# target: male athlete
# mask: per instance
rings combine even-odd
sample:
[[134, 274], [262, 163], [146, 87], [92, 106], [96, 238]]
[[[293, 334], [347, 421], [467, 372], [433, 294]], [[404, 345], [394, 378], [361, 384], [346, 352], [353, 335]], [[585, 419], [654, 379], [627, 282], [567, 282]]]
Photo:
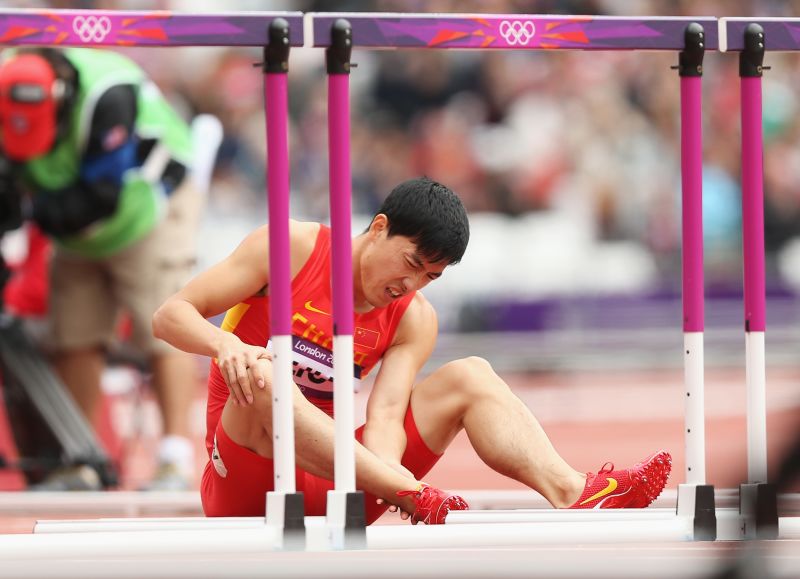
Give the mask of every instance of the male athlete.
[[[416, 376], [434, 348], [437, 332], [436, 311], [419, 291], [442, 274], [446, 267], [461, 260], [470, 234], [466, 212], [459, 198], [445, 186], [427, 179], [414, 179], [396, 186], [364, 232], [353, 240], [355, 377], [364, 377], [380, 359], [382, 363], [367, 405], [367, 422], [356, 431], [356, 484], [367, 493], [367, 521], [372, 524], [387, 508], [401, 511], [401, 518], [431, 524], [444, 523], [448, 511], [468, 508], [464, 500], [420, 482], [463, 428], [477, 453], [490, 467], [537, 490], [556, 508], [646, 507], [664, 488], [671, 466], [670, 454], [662, 450], [630, 469], [584, 474], [573, 469], [558, 455], [537, 420], [484, 359], [473, 357], [449, 362], [415, 385]], [[273, 489], [269, 335], [269, 301], [268, 229], [264, 226], [249, 235], [229, 257], [198, 276], [159, 309], [154, 317], [154, 334], [182, 350], [213, 357], [209, 380], [206, 444], [210, 459], [203, 474], [201, 496], [207, 516], [253, 516], [265, 514], [265, 493]], [[307, 515], [324, 515], [327, 492], [333, 485], [334, 432], [330, 351], [332, 343], [330, 229], [315, 222], [290, 222], [295, 389], [294, 396], [298, 491], [304, 491]], [[227, 311], [220, 329], [205, 319]]]

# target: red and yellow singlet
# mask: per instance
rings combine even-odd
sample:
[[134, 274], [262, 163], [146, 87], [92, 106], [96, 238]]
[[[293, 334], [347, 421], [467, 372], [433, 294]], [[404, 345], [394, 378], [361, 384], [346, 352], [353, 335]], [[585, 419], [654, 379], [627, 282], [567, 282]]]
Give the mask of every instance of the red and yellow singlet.
[[[292, 281], [292, 327], [294, 380], [308, 400], [332, 417], [333, 411], [332, 344], [333, 338], [330, 250], [330, 228], [321, 224], [314, 248], [307, 261]], [[364, 314], [354, 314], [354, 375], [357, 382], [371, 371], [391, 344], [401, 318], [414, 296], [413, 292], [383, 308], [376, 308]], [[223, 330], [232, 332], [244, 342], [253, 345], [268, 346], [270, 334], [269, 296], [254, 296], [228, 310], [221, 326]], [[210, 454], [213, 445], [213, 436], [229, 393], [216, 363], [212, 362], [208, 382], [207, 430], [206, 445]]]

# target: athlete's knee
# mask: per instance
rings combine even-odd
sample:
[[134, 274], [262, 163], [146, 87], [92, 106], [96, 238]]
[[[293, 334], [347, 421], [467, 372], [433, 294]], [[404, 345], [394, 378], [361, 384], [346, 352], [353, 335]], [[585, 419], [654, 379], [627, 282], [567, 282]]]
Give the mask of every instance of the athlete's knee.
[[447, 382], [452, 385], [461, 388], [466, 388], [475, 385], [484, 385], [488, 383], [490, 378], [496, 375], [490, 363], [483, 358], [476, 356], [471, 356], [464, 358], [452, 361], [442, 367], [442, 371]]
[[237, 443], [255, 450], [271, 443], [272, 435], [272, 415], [269, 391], [262, 390], [257, 393], [254, 389], [254, 399], [252, 403], [244, 405], [234, 404], [232, 397], [227, 401], [222, 415], [223, 424], [228, 435]]
[[267, 429], [271, 433], [272, 417], [273, 411], [272, 407], [275, 400], [275, 396], [271, 385], [268, 380], [263, 387], [253, 386], [252, 390], [253, 402], [244, 406], [251, 416], [251, 420], [256, 421]]

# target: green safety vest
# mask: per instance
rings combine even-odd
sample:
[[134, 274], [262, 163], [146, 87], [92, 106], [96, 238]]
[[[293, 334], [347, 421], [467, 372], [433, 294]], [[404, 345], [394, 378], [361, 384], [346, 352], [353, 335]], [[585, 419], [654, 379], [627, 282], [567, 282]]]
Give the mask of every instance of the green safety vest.
[[[116, 85], [134, 85], [138, 90], [138, 111], [133, 132], [145, 139], [158, 139], [169, 151], [174, 159], [191, 168], [192, 146], [189, 128], [169, 104], [158, 89], [135, 63], [120, 54], [110, 51], [81, 48], [64, 49], [64, 54], [78, 72], [78, 87], [70, 125], [65, 135], [61, 137], [51, 152], [26, 163], [24, 169], [26, 179], [37, 190], [37, 194], [54, 194], [78, 180], [96, 103], [106, 90]], [[76, 253], [90, 257], [103, 257], [124, 249], [147, 235], [165, 214], [166, 196], [160, 183], [147, 182], [136, 167], [124, 172], [118, 207], [113, 215], [91, 225], [78, 234], [56, 240], [58, 244]]]

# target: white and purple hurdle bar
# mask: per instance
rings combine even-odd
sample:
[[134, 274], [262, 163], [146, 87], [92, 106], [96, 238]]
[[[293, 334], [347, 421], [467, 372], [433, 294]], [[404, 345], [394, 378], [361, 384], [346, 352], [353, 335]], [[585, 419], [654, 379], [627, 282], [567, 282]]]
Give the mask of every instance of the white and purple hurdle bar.
[[[311, 13], [313, 44], [331, 51], [335, 44], [334, 30], [349, 30], [353, 48], [387, 49], [402, 48], [540, 50], [569, 49], [598, 50], [680, 50], [682, 131], [681, 150], [683, 202], [683, 279], [686, 404], [686, 484], [681, 485], [677, 510], [694, 521], [694, 538], [713, 539], [717, 536], [713, 487], [705, 484], [704, 379], [703, 343], [704, 303], [702, 205], [702, 96], [701, 91], [702, 61], [705, 50], [717, 48], [717, 21], [713, 18], [653, 18], [647, 19], [577, 16], [419, 14]], [[346, 369], [334, 381], [334, 401], [337, 416], [335, 469], [337, 491], [341, 480], [346, 485], [342, 490], [345, 494], [353, 490], [354, 473], [352, 430], [353, 387], [349, 369], [352, 364], [352, 336], [343, 336], [345, 328], [352, 333], [353, 304], [352, 296], [350, 216], [349, 212], [350, 180], [341, 179], [346, 170], [333, 167], [334, 162], [349, 162], [349, 119], [336, 120], [335, 115], [349, 115], [347, 76], [349, 67], [332, 74], [329, 66], [329, 139], [331, 147], [331, 196], [334, 267], [334, 291], [349, 297], [334, 302], [334, 317], [342, 309], [336, 332], [340, 344], [348, 349], [346, 356], [339, 350], [339, 366]], [[340, 408], [348, 410], [340, 427]], [[336, 513], [343, 513], [340, 496]], [[346, 267], [344, 274], [336, 271], [337, 266]]]

